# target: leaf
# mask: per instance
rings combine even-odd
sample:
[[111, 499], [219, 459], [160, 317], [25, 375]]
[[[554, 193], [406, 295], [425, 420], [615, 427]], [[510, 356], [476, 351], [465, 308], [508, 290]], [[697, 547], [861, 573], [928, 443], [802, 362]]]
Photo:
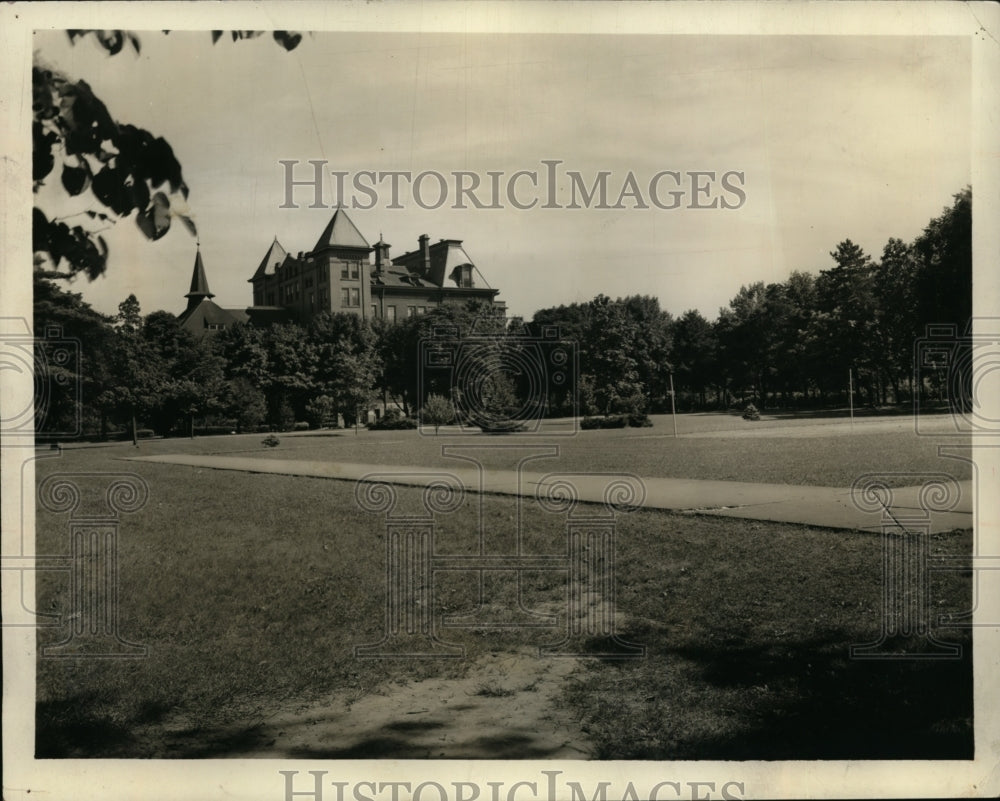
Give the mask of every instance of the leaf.
[[223, 31], [219, 30], [213, 30], [211, 33], [212, 44], [214, 45], [223, 35]]
[[296, 32], [280, 31], [274, 31], [273, 35], [274, 39], [288, 51], [292, 51], [299, 45], [302, 40], [302, 35]]
[[123, 33], [119, 30], [101, 30], [96, 33], [97, 38], [101, 45], [107, 50], [110, 55], [116, 55], [122, 50], [125, 40]]
[[189, 217], [185, 215], [178, 214], [177, 216], [189, 231], [192, 236], [197, 236], [197, 229], [195, 224], [193, 220]]
[[126, 176], [122, 171], [106, 166], [93, 176], [91, 187], [95, 196], [102, 203], [120, 216], [124, 216], [135, 208], [131, 188], [125, 185]]
[[138, 214], [136, 220], [138, 226], [147, 238], [156, 241], [166, 234], [170, 227], [170, 208], [168, 198], [161, 192], [157, 192], [153, 197], [152, 205]]
[[132, 33], [127, 33], [128, 39], [132, 45], [137, 55], [141, 53], [141, 44], [138, 36]]
[[90, 184], [90, 174], [86, 166], [74, 167], [64, 164], [61, 178], [63, 186], [70, 195], [74, 196], [78, 195], [87, 189]]
[[33, 180], [39, 181], [45, 178], [52, 170], [54, 166], [54, 157], [52, 153], [52, 145], [59, 139], [55, 134], [49, 131], [45, 131], [40, 123], [36, 121], [32, 125], [33, 137]]

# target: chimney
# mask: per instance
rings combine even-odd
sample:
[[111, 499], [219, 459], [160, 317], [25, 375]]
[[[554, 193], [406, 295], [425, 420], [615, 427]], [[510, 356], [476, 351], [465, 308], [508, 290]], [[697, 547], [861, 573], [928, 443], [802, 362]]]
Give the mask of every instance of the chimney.
[[384, 242], [381, 238], [375, 247], [375, 274], [381, 274], [386, 267], [390, 264], [389, 251], [390, 245]]
[[424, 234], [419, 237], [419, 242], [423, 257], [423, 275], [428, 276], [430, 272], [430, 262], [429, 239], [429, 235]]

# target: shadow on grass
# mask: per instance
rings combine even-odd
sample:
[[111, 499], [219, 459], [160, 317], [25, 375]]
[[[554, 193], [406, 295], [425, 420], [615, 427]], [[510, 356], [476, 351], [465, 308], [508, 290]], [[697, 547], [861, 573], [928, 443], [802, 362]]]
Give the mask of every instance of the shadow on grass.
[[[783, 644], [748, 646], [733, 638], [723, 642], [667, 648], [630, 673], [627, 667], [617, 679], [606, 675], [597, 682], [589, 678], [570, 693], [579, 707], [604, 709], [590, 721], [599, 759], [831, 760], [850, 759], [972, 759], [974, 755], [972, 658], [970, 642], [966, 641], [960, 660], [850, 660], [844, 637], [828, 637]], [[608, 696], [604, 704], [595, 703], [594, 692]], [[623, 717], [621, 709], [633, 710]]]
[[78, 694], [58, 701], [39, 702], [36, 706], [36, 724], [35, 755], [37, 759], [56, 758], [74, 758], [100, 756], [107, 757], [130, 755], [135, 742], [134, 731], [136, 727], [161, 722], [172, 706], [153, 702], [145, 704], [129, 722], [114, 721], [97, 711], [96, 697]]

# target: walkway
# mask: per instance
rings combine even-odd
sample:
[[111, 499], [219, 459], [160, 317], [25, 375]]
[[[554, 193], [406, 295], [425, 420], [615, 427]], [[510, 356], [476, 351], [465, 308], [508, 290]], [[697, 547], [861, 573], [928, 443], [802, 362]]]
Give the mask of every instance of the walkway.
[[[851, 489], [743, 482], [631, 477], [633, 484], [642, 483], [645, 497], [635, 505], [647, 508], [845, 529], [881, 530], [881, 512], [860, 510], [852, 501]], [[467, 491], [534, 497], [541, 487], [552, 487], [558, 481], [572, 486], [581, 501], [603, 503], [607, 486], [616, 474], [568, 473], [536, 473], [495, 470], [480, 473], [477, 469], [457, 466], [444, 468], [243, 457], [175, 454], [132, 458], [128, 460], [216, 469], [345, 480], [384, 480], [403, 486], [429, 486], [445, 472], [454, 477]], [[932, 512], [930, 519], [931, 533], [973, 527], [971, 481], [955, 482], [959, 498], [950, 511]], [[889, 512], [897, 519], [920, 517], [920, 487], [893, 488]]]

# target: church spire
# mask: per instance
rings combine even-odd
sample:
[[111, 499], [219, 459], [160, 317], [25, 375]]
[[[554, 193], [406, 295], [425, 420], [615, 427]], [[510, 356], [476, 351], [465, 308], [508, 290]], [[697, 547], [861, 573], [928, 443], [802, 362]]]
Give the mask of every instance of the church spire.
[[199, 246], [196, 256], [189, 293], [184, 296], [188, 299], [188, 308], [191, 308], [199, 304], [203, 299], [215, 297], [209, 288]]

